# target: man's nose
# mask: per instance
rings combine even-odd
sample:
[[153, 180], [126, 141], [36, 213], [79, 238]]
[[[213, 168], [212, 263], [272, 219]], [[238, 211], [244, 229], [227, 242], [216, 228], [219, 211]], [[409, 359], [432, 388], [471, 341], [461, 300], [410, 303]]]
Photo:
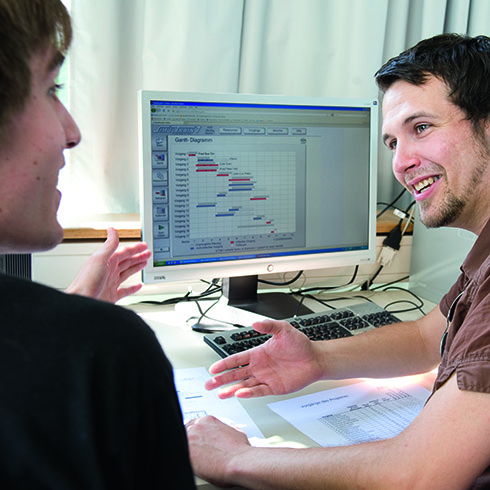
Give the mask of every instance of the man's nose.
[[408, 171], [414, 169], [420, 165], [420, 158], [416, 154], [413, 147], [409, 144], [398, 141], [397, 146], [394, 152], [392, 162], [393, 172], [397, 175], [403, 175]]
[[68, 110], [63, 106], [64, 111], [63, 120], [63, 126], [65, 131], [66, 139], [66, 148], [68, 149], [72, 148], [76, 146], [80, 143], [81, 139], [81, 133], [75, 121]]

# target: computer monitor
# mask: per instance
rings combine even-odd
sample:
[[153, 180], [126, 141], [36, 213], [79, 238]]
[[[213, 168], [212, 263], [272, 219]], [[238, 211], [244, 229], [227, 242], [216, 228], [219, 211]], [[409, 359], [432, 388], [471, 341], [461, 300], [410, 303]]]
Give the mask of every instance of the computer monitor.
[[224, 292], [230, 304], [274, 318], [287, 318], [298, 312], [296, 300], [289, 295], [257, 292], [257, 277], [273, 273], [369, 263], [375, 261], [375, 227], [378, 106], [376, 100], [361, 100], [240, 94], [178, 93], [156, 91], [141, 91], [139, 96], [142, 235], [152, 252], [152, 258], [142, 274], [145, 283], [223, 279]]

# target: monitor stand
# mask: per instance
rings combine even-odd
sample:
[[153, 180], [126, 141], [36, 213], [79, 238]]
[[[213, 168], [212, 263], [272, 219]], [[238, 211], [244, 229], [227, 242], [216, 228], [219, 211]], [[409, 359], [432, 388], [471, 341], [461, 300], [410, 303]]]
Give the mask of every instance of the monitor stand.
[[284, 319], [293, 317], [297, 315], [312, 313], [310, 309], [295, 299], [291, 294], [278, 292], [258, 293], [258, 275], [251, 276], [233, 277], [223, 279], [223, 295], [228, 302], [228, 306], [230, 306], [252, 312], [264, 316], [275, 319]]

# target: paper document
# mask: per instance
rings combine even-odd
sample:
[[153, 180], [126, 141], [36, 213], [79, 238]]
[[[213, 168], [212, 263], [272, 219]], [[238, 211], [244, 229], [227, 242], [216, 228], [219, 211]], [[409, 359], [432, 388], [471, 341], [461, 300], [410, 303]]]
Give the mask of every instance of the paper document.
[[400, 388], [389, 385], [382, 386], [368, 381], [274, 403], [267, 406], [321, 446], [342, 446], [390, 438], [402, 432], [417, 416], [430, 394], [428, 390], [418, 385], [414, 384]]
[[246, 433], [249, 438], [254, 437], [262, 438], [264, 437], [247, 412], [236, 398], [224, 399], [219, 399], [215, 391], [207, 391], [204, 387], [205, 381], [211, 377], [204, 367], [198, 367], [200, 368], [174, 369], [174, 377], [177, 391], [185, 423], [195, 418], [203, 417], [207, 415], [213, 415], [225, 423], [241, 430]]

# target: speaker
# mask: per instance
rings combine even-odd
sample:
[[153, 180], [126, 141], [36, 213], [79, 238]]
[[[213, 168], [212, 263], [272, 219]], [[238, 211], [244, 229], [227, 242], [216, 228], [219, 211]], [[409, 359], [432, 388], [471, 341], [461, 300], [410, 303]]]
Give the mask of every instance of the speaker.
[[21, 278], [31, 280], [32, 278], [32, 258], [31, 254], [0, 254], [0, 273], [2, 273]]

